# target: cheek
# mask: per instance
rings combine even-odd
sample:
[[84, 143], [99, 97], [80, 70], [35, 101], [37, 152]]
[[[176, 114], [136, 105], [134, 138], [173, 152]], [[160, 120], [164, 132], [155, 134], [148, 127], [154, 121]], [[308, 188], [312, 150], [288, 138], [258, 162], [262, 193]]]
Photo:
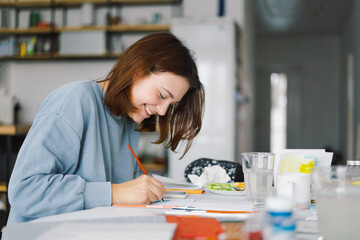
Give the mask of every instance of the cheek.
[[136, 86], [133, 87], [130, 92], [131, 96], [130, 97], [131, 103], [136, 107], [138, 107], [145, 104], [150, 105], [154, 105], [158, 104], [159, 100], [158, 94], [157, 90], [152, 90], [152, 88], [151, 86], [143, 85], [141, 87], [136, 85]]

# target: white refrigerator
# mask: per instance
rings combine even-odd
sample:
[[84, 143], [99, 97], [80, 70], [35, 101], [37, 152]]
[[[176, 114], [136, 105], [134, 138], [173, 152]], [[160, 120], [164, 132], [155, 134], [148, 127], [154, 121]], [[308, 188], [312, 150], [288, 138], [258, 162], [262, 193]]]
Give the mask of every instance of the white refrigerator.
[[176, 36], [182, 40], [193, 53], [198, 68], [199, 76], [205, 90], [205, 109], [202, 128], [190, 149], [183, 159], [179, 160], [183, 152], [183, 148], [177, 153], [169, 152], [169, 163], [168, 176], [177, 179], [184, 179], [184, 170], [188, 164], [200, 158], [210, 158], [218, 160], [222, 160], [235, 161], [237, 144], [236, 137], [237, 126], [236, 115], [237, 110], [236, 96], [237, 76], [239, 76], [237, 58], [238, 54], [237, 43], [237, 33], [235, 25], [232, 20], [221, 18], [211, 19], [194, 20], [186, 19], [174, 19], [171, 25], [171, 32]]

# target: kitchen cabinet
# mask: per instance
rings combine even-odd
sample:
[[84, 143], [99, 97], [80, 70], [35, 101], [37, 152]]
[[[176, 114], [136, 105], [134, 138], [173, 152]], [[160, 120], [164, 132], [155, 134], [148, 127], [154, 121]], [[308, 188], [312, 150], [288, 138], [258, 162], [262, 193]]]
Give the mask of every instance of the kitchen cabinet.
[[[0, 1], [1, 20], [0, 33], [0, 57], [4, 60], [17, 60], [80, 59], [117, 58], [121, 52], [125, 47], [115, 49], [113, 41], [121, 36], [147, 33], [163, 31], [169, 31], [170, 26], [167, 22], [157, 21], [141, 21], [128, 23], [120, 20], [122, 16], [114, 16], [119, 17], [117, 22], [112, 22], [114, 12], [116, 13], [126, 11], [125, 7], [129, 7], [134, 13], [134, 9], [147, 6], [152, 6], [155, 11], [162, 6], [179, 7], [181, 0], [90, 0], [86, 1], [66, 0], [34, 0]], [[60, 37], [62, 33], [69, 32], [85, 32], [94, 31], [104, 32], [106, 36], [106, 45], [102, 53], [92, 54], [62, 54], [60, 50]], [[82, 14], [84, 4], [90, 4], [93, 8], [93, 13], [97, 19], [101, 18], [102, 21], [95, 22], [94, 24], [85, 26], [80, 23], [76, 26], [67, 24], [72, 22], [69, 17]], [[31, 13], [40, 12], [47, 16], [47, 22], [39, 20], [35, 27]], [[154, 13], [154, 18], [161, 19], [161, 14]], [[32, 46], [36, 50], [29, 51]], [[77, 16], [77, 20], [82, 18]], [[26, 22], [24, 25], [24, 18]]]

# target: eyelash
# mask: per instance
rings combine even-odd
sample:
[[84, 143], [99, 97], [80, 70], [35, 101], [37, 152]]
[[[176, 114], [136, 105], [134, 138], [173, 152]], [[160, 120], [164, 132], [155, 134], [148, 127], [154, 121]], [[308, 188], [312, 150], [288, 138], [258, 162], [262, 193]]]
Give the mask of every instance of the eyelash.
[[[175, 107], [178, 105], [178, 102], [175, 102], [170, 104]], [[164, 99], [162, 100], [166, 99], [160, 92], [159, 94], [161, 99]]]

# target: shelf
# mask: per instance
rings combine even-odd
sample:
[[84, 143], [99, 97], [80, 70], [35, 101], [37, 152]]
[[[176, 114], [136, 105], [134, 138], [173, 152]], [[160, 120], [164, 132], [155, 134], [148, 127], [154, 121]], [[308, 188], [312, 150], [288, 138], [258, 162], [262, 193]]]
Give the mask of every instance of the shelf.
[[148, 25], [116, 25], [110, 26], [108, 27], [108, 31], [115, 32], [136, 32], [155, 31], [170, 31], [170, 25], [168, 24], [160, 25], [156, 24], [150, 24]]
[[5, 182], [0, 182], [0, 193], [6, 193], [7, 191], [7, 186]]
[[162, 4], [176, 4], [182, 1], [177, 0], [82, 0], [84, 1], [78, 0], [55, 0], [55, 3], [61, 5], [59, 4], [66, 5], [79, 5], [84, 3], [85, 2], [91, 2], [95, 4], [119, 4], [134, 5], [139, 4], [143, 5]]
[[[58, 53], [55, 53], [51, 54], [37, 54], [21, 56], [20, 55], [0, 57], [0, 60], [58, 60], [85, 59], [109, 59], [113, 58], [115, 59], [119, 57], [121, 53], [114, 53], [94, 54], [86, 54], [78, 55], [72, 54], [62, 55]], [[0, 133], [1, 135], [1, 130]]]
[[23, 1], [19, 0], [21, 1], [0, 1], [0, 7], [2, 6], [17, 7], [21, 8], [26, 7], [34, 8], [39, 7], [49, 7], [51, 4], [51, 0], [37, 0], [27, 1]]
[[100, 30], [114, 32], [144, 32], [151, 31], [149, 32], [160, 31], [170, 31], [170, 25], [168, 24], [158, 25], [160, 24], [153, 24], [133, 25], [127, 25], [121, 24], [119, 25], [105, 26], [101, 26], [71, 27], [57, 27], [55, 28], [55, 32], [76, 31], [89, 31]]
[[111, 4], [134, 5], [143, 5], [166, 4], [179, 4], [182, 0], [40, 0], [24, 1], [18, 0], [20, 1], [9, 1], [5, 2], [0, 0], [0, 7], [3, 6], [13, 7], [20, 8], [30, 8], [58, 6], [78, 6], [84, 3], [88, 2], [101, 5]]
[[0, 28], [0, 34], [48, 34], [56, 32], [57, 31], [51, 28], [16, 28]]
[[100, 59], [107, 58], [105, 59], [112, 58], [117, 58], [121, 55], [120, 54], [110, 53], [106, 53], [97, 55], [93, 54], [73, 55], [62, 55], [57, 53], [50, 57], [50, 59], [83, 59], [81, 58], [87, 59], [91, 58], [92, 59]]
[[105, 26], [88, 26], [84, 27], [81, 26], [77, 27], [56, 27], [55, 30], [56, 32], [60, 32], [77, 31], [90, 31], [99, 30], [106, 31], [107, 29], [107, 27]]
[[30, 124], [21, 124], [17, 125], [0, 125], [0, 135], [9, 135], [26, 134], [28, 132], [31, 126]]
[[64, 32], [73, 31], [93, 31], [98, 30], [114, 32], [143, 32], [166, 31], [170, 31], [170, 24], [157, 25], [159, 24], [150, 24], [148, 25], [124, 25], [102, 26], [92, 26], [80, 27], [82, 26], [76, 27], [66, 27], [44, 28], [17, 28], [19, 29], [11, 28], [0, 28], [0, 34], [13, 34], [17, 35], [24, 34], [48, 34]]

